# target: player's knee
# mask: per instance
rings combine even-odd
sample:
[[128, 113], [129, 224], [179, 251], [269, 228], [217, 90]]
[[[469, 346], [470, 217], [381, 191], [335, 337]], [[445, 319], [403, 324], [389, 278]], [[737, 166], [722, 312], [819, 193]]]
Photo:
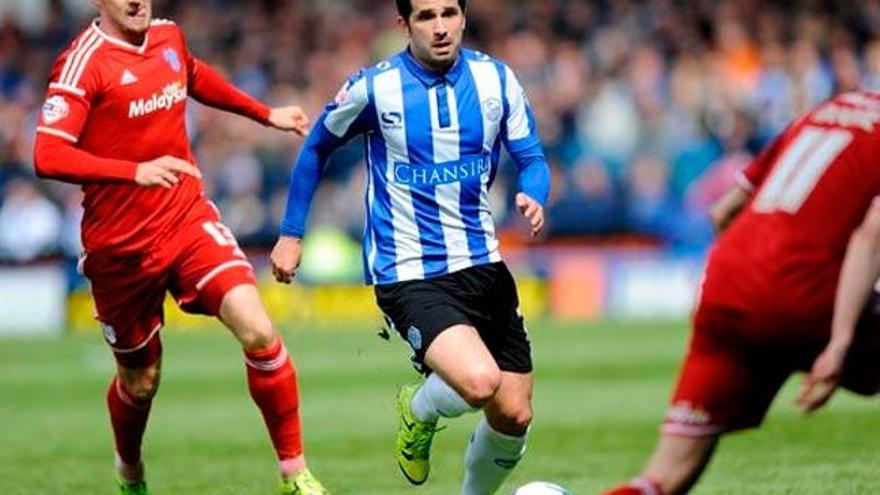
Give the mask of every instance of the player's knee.
[[531, 406], [527, 403], [520, 405], [516, 405], [502, 408], [497, 418], [495, 418], [495, 423], [498, 423], [497, 428], [501, 433], [513, 436], [522, 436], [526, 434], [532, 421], [533, 415]]
[[158, 390], [160, 382], [160, 369], [156, 365], [133, 373], [125, 373], [122, 378], [126, 389], [133, 399], [138, 402], [147, 402], [152, 400], [155, 396]]
[[240, 341], [243, 348], [247, 351], [257, 351], [270, 348], [275, 342], [277, 337], [273, 328], [270, 326], [266, 329], [260, 329], [240, 335]]
[[274, 344], [277, 337], [274, 327], [269, 319], [267, 315], [257, 315], [250, 319], [243, 328], [236, 332], [242, 347], [247, 351], [256, 351], [269, 348]]
[[515, 430], [516, 433], [525, 434], [527, 431], [532, 421], [533, 415], [532, 408], [528, 405], [516, 409], [507, 415], [508, 420], [512, 430]]
[[462, 398], [472, 406], [480, 408], [484, 406], [495, 394], [500, 386], [501, 380], [501, 373], [497, 368], [489, 367], [474, 367], [467, 375], [463, 381], [461, 388]]

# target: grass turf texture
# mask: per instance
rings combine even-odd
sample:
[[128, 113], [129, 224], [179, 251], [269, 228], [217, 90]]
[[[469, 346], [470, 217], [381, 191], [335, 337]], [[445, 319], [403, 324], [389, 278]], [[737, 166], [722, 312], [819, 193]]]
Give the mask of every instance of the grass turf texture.
[[[531, 328], [536, 360], [535, 422], [527, 456], [499, 493], [510, 494], [514, 487], [532, 480], [549, 480], [567, 487], [577, 495], [593, 494], [637, 473], [655, 442], [656, 433], [687, 336], [685, 324], [612, 324], [569, 326], [534, 323]], [[410, 488], [399, 473], [392, 454], [395, 427], [394, 396], [397, 385], [414, 379], [403, 343], [394, 338], [390, 344], [377, 339], [370, 330], [288, 332], [285, 336], [300, 371], [307, 456], [315, 473], [336, 493], [366, 495], [392, 494], [455, 495], [462, 472], [463, 450], [476, 415], [453, 420], [434, 442], [431, 478], [423, 488]], [[0, 494], [113, 494], [112, 444], [103, 395], [112, 370], [111, 357], [97, 337], [69, 336], [55, 340], [0, 341]], [[220, 494], [274, 494], [276, 483], [272, 453], [257, 410], [248, 397], [240, 353], [231, 337], [214, 330], [195, 334], [166, 333], [163, 381], [147, 434], [146, 453], [149, 480], [155, 495]], [[713, 494], [880, 494], [880, 409], [877, 402], [839, 394], [828, 409], [813, 418], [803, 419], [791, 404], [800, 379], [792, 380], [778, 399], [763, 429], [726, 438], [695, 494]]]

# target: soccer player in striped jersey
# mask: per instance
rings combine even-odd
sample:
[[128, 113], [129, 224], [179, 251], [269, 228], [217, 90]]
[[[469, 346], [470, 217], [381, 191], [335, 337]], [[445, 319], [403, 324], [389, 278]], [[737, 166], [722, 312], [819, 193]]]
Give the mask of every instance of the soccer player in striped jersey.
[[429, 470], [429, 450], [439, 417], [452, 418], [482, 408], [485, 417], [477, 426], [466, 453], [466, 470], [461, 493], [466, 495], [493, 494], [525, 453], [526, 436], [531, 419], [532, 367], [529, 344], [513, 278], [501, 259], [487, 195], [497, 172], [502, 144], [517, 164], [519, 175], [516, 205], [529, 222], [532, 236], [544, 228], [544, 204], [550, 189], [549, 171], [525, 94], [513, 72], [501, 62], [485, 54], [460, 48], [465, 25], [466, 0], [397, 0], [398, 24], [410, 41], [402, 53], [353, 75], [317, 121], [296, 163], [280, 238], [271, 256], [276, 280], [289, 283], [301, 259], [301, 244], [309, 208], [330, 153], [356, 135], [365, 135], [368, 175], [363, 257], [366, 282], [375, 286], [377, 302], [389, 322], [412, 347], [416, 364], [428, 377], [423, 383], [402, 388], [398, 396], [399, 425], [396, 456], [405, 477], [414, 484], [425, 483]]
[[308, 119], [299, 107], [268, 108], [225, 81], [215, 70], [189, 53], [181, 30], [172, 21], [152, 20], [150, 0], [93, 0], [101, 14], [56, 61], [37, 131], [34, 161], [39, 176], [83, 185], [84, 198], [82, 271], [89, 279], [103, 333], [117, 360], [117, 372], [106, 394], [115, 441], [120, 494], [146, 495], [141, 446], [153, 398], [159, 385], [164, 297], [169, 290], [184, 311], [216, 316], [232, 331], [243, 347], [250, 393], [263, 415], [277, 455], [283, 494], [327, 494], [306, 468], [300, 432], [299, 403], [295, 368], [260, 302], [251, 265], [205, 195], [186, 133], [184, 113], [188, 94], [206, 104], [242, 115], [268, 126], [304, 134]]

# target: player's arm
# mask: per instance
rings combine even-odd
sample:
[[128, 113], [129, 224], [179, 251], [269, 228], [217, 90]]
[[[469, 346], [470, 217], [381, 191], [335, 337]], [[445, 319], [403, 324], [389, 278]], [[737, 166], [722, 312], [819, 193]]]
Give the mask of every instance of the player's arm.
[[196, 100], [206, 105], [250, 118], [264, 125], [271, 126], [284, 131], [292, 131], [302, 136], [307, 133], [309, 121], [304, 111], [299, 106], [290, 106], [270, 108], [238, 88], [228, 81], [215, 69], [203, 61], [189, 55], [187, 55], [187, 65], [190, 93]]
[[323, 177], [326, 164], [330, 154], [356, 135], [366, 132], [375, 121], [374, 109], [369, 103], [366, 79], [360, 78], [346, 83], [333, 102], [324, 111], [309, 134], [294, 165], [289, 187], [288, 199], [284, 218], [280, 228], [280, 236], [271, 254], [273, 273], [278, 282], [290, 283], [300, 263], [301, 255], [301, 241], [305, 233], [308, 216], [314, 196]]
[[202, 178], [199, 170], [188, 162], [171, 156], [165, 156], [149, 161], [140, 163], [129, 161], [103, 158], [84, 151], [64, 139], [39, 133], [35, 141], [34, 158], [35, 172], [39, 177], [53, 179], [65, 182], [81, 184], [103, 182], [133, 182], [146, 187], [158, 186], [166, 188], [171, 188], [179, 183], [181, 174], [187, 174], [197, 178]]
[[880, 276], [880, 197], [876, 197], [873, 201], [864, 220], [851, 236], [841, 269], [835, 300], [830, 341], [823, 352], [815, 361], [811, 371], [804, 382], [798, 401], [806, 412], [811, 412], [823, 406], [830, 398], [837, 388], [845, 359], [853, 340], [858, 322], [871, 296], [874, 285]]
[[525, 96], [524, 91], [511, 70], [505, 67], [506, 77], [505, 99], [508, 109], [502, 120], [502, 141], [517, 166], [518, 178], [516, 201], [517, 210], [530, 222], [530, 234], [535, 237], [542, 231], [545, 221], [544, 206], [549, 196], [551, 183], [549, 166], [545, 157], [538, 133], [535, 118]]
[[[34, 165], [36, 174], [40, 177], [80, 184], [100, 182], [135, 182], [141, 185], [171, 187], [179, 182], [178, 174], [185, 173], [200, 177], [198, 170], [190, 164], [174, 157], [161, 157], [145, 163], [101, 157], [78, 148], [79, 136], [88, 117], [94, 95], [98, 92], [90, 79], [85, 78], [80, 86], [72, 86], [55, 83], [50, 84], [45, 102], [40, 113], [34, 145]], [[51, 79], [56, 80], [58, 68]]]
[[710, 209], [709, 216], [717, 234], [723, 232], [747, 205], [756, 191], [760, 187], [777, 158], [786, 134], [782, 133], [768, 146], [741, 172], [736, 177], [736, 184], [729, 189]]
[[711, 208], [709, 212], [710, 219], [717, 233], [723, 232], [748, 203], [752, 196], [752, 190], [740, 184], [736, 184], [729, 189]]

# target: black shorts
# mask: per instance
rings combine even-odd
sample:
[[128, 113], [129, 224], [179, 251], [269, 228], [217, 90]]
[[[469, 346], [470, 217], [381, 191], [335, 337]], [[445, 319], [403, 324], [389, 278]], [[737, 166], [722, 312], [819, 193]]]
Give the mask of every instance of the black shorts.
[[419, 371], [426, 373], [431, 372], [424, 363], [425, 353], [435, 338], [446, 329], [459, 324], [472, 326], [476, 329], [501, 370], [519, 373], [532, 372], [531, 350], [523, 318], [519, 310], [519, 302], [514, 279], [503, 262], [473, 267], [427, 280], [415, 280], [375, 286], [375, 293], [377, 302], [387, 321], [413, 349], [414, 355], [412, 359]]

